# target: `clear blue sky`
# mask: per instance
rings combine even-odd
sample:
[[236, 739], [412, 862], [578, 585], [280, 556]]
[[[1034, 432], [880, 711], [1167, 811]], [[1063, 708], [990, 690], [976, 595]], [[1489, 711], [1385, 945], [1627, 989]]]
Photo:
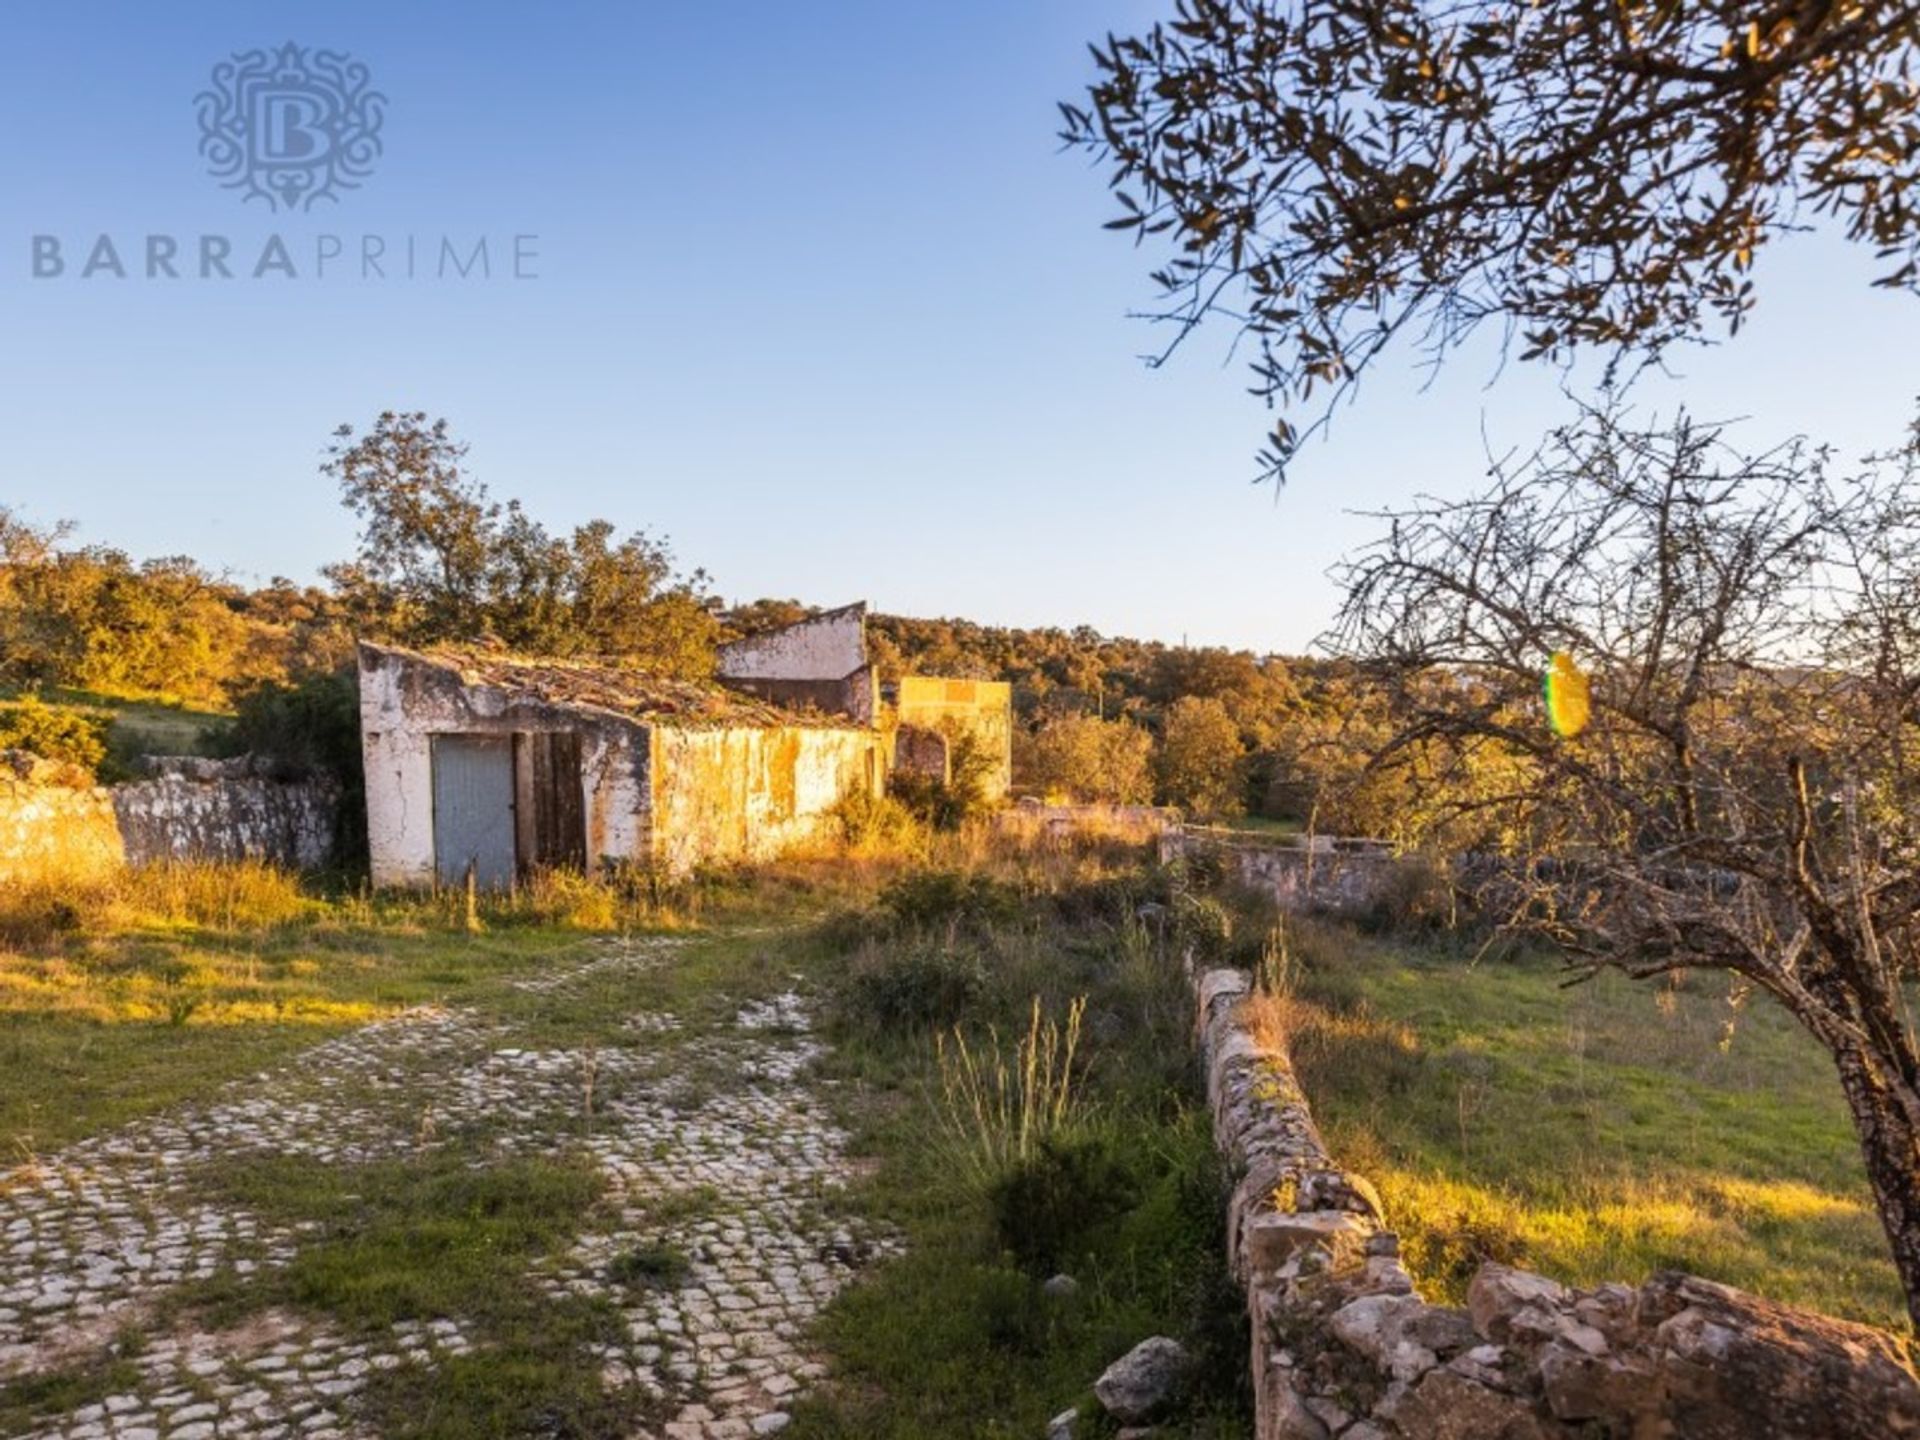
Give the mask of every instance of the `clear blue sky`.
[[[1376, 377], [1280, 495], [1247, 484], [1265, 419], [1219, 332], [1156, 373], [1138, 361], [1155, 338], [1126, 312], [1148, 301], [1148, 257], [1098, 227], [1109, 214], [1101, 174], [1056, 146], [1054, 103], [1085, 85], [1088, 37], [1140, 26], [1164, 7], [1125, 0], [970, 0], [964, 4], [360, 3], [64, 2], [9, 5], [0, 83], [0, 501], [141, 555], [185, 552], [242, 577], [310, 576], [352, 546], [352, 524], [315, 468], [329, 431], [394, 406], [444, 414], [471, 444], [474, 471], [557, 526], [596, 515], [662, 532], [730, 598], [776, 595], [1011, 623], [1090, 623], [1110, 632], [1297, 651], [1321, 628], [1334, 602], [1324, 569], [1374, 528], [1349, 510], [1475, 483], [1487, 432], [1500, 446], [1525, 444], [1566, 412], [1552, 374], [1512, 369], [1492, 388], [1493, 355], [1469, 352], [1426, 391], [1408, 356]], [[1645, 394], [1713, 416], [1749, 415], [1756, 444], [1804, 429], [1854, 451], [1894, 440], [1920, 391], [1920, 300], [1866, 289], [1871, 259], [1816, 236], [1762, 259], [1760, 315], [1732, 345], [1682, 356], [1684, 375]], [[229, 52], [290, 42], [349, 50], [389, 98], [384, 158], [363, 188], [308, 216], [273, 216], [221, 189], [201, 163], [193, 99]], [[146, 233], [231, 235], [240, 254], [281, 232], [304, 273], [320, 232], [385, 238], [539, 235], [538, 280], [516, 283], [32, 280], [30, 236], [60, 234], [68, 254], [109, 232], [135, 265]]]

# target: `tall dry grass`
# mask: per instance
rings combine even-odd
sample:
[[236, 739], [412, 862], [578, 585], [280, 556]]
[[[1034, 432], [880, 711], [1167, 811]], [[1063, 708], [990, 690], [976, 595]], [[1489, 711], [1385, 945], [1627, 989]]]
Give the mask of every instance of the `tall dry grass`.
[[195, 927], [233, 931], [269, 929], [319, 917], [325, 905], [304, 890], [299, 875], [261, 861], [173, 862], [126, 868], [73, 881], [48, 874], [0, 883], [0, 943], [29, 949], [57, 945], [68, 937]]
[[1030, 1161], [1044, 1142], [1067, 1133], [1085, 1105], [1075, 1065], [1086, 1002], [1084, 995], [1070, 1002], [1063, 1022], [1046, 1016], [1038, 996], [1032, 1001], [1028, 1029], [1007, 1054], [997, 1029], [989, 1029], [984, 1038], [969, 1039], [963, 1026], [936, 1037], [936, 1056], [941, 1082], [941, 1119], [957, 1163], [974, 1182], [985, 1185], [1017, 1164]]

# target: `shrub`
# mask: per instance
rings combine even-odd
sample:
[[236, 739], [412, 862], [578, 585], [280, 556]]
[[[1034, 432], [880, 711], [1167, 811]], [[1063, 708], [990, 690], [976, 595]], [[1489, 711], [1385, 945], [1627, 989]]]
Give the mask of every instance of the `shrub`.
[[936, 1054], [942, 1085], [943, 1118], [957, 1161], [978, 1182], [990, 1182], [1007, 1168], [1030, 1159], [1044, 1142], [1066, 1133], [1078, 1119], [1083, 1102], [1075, 1064], [1086, 1002], [1084, 996], [1071, 1001], [1063, 1024], [1046, 1017], [1039, 996], [1032, 1003], [1028, 1028], [1010, 1057], [1003, 1052], [997, 1030], [972, 1041], [957, 1026], [951, 1036], [936, 1036]]
[[72, 708], [46, 705], [37, 695], [29, 694], [0, 707], [0, 750], [15, 749], [26, 751], [46, 759], [72, 765], [93, 777], [107, 754], [107, 718], [96, 714]]
[[292, 683], [266, 682], [253, 686], [237, 697], [234, 719], [214, 736], [210, 746], [226, 754], [248, 753], [271, 760], [280, 778], [303, 779], [322, 774], [353, 790], [361, 786], [362, 754], [357, 676], [350, 671], [310, 674]]
[[880, 905], [900, 928], [929, 929], [937, 926], [980, 925], [1011, 922], [1020, 912], [1020, 897], [1015, 887], [984, 874], [942, 869], [913, 871], [892, 882], [881, 892]]
[[998, 1240], [1022, 1268], [1033, 1274], [1048, 1274], [1063, 1267], [1088, 1245], [1091, 1231], [1127, 1211], [1138, 1196], [1135, 1177], [1105, 1136], [1067, 1137], [1055, 1136], [1042, 1139], [1029, 1157], [1016, 1163], [989, 1187], [988, 1194]]
[[848, 791], [835, 806], [833, 815], [840, 827], [843, 840], [848, 850], [865, 854], [879, 853], [916, 852], [924, 848], [925, 836], [920, 819], [895, 796], [875, 796], [863, 788]]
[[922, 1029], [953, 1024], [969, 1015], [986, 990], [986, 969], [979, 955], [969, 948], [924, 941], [913, 943], [869, 947], [855, 960], [845, 983], [844, 1006], [858, 1023], [879, 1029]]
[[1233, 937], [1233, 916], [1225, 903], [1213, 896], [1183, 892], [1176, 896], [1174, 910], [1176, 940], [1179, 948], [1192, 953], [1197, 963], [1215, 963], [1225, 959]]
[[1126, 873], [1086, 879], [1072, 879], [1052, 893], [1053, 908], [1058, 919], [1069, 926], [1097, 923], [1123, 927], [1142, 922], [1142, 908], [1151, 905], [1165, 907], [1171, 899], [1170, 871], [1162, 868], [1144, 873]]
[[985, 786], [996, 760], [981, 737], [968, 730], [958, 727], [947, 730], [949, 749], [949, 778], [945, 781], [901, 773], [889, 781], [898, 804], [935, 831], [954, 832], [993, 808]]
[[275, 775], [282, 779], [331, 778], [340, 788], [333, 841], [333, 863], [352, 869], [363, 868], [367, 857], [363, 763], [357, 674], [349, 671], [310, 674], [292, 683], [269, 681], [254, 685], [238, 696], [233, 720], [208, 736], [203, 748], [216, 755], [252, 754], [270, 760]]
[[1394, 861], [1362, 919], [1363, 928], [1375, 933], [1427, 934], [1455, 926], [1456, 910], [1451, 878], [1444, 863], [1432, 856], [1414, 855]]

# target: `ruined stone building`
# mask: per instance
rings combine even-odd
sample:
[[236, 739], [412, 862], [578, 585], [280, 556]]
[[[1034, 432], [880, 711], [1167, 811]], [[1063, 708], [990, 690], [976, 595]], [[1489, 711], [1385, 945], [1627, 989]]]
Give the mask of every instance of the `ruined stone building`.
[[851, 794], [881, 795], [896, 764], [944, 779], [954, 736], [970, 732], [994, 757], [989, 792], [1003, 797], [1010, 777], [1010, 698], [1005, 684], [903, 677], [893, 704], [885, 702], [866, 652], [863, 606], [852, 606], [722, 648], [718, 684], [668, 680], [613, 664], [542, 660], [476, 650], [423, 652], [363, 643], [359, 654], [369, 850], [376, 885], [459, 883], [471, 868], [478, 884], [501, 888], [535, 867], [593, 869], [624, 860], [680, 874], [702, 862], [765, 859], [829, 832], [839, 802]]
[[876, 727], [883, 736], [890, 769], [948, 778], [954, 745], [966, 736], [991, 760], [984, 781], [989, 800], [1004, 800], [1011, 787], [1011, 692], [1006, 682], [905, 675], [883, 686], [869, 657], [865, 632], [866, 605], [854, 604], [721, 647], [718, 669], [721, 682], [783, 704], [812, 705]]

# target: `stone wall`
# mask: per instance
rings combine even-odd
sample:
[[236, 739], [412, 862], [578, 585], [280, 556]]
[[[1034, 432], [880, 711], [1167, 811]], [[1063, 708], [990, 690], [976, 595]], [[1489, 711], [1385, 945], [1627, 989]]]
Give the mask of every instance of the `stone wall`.
[[994, 812], [993, 821], [997, 830], [1027, 838], [1067, 839], [1072, 838], [1115, 839], [1132, 843], [1164, 845], [1169, 835], [1177, 835], [1180, 827], [1179, 811], [1163, 807], [1098, 803], [1076, 804], [1049, 804], [1025, 797], [1014, 805]]
[[317, 869], [332, 859], [340, 797], [336, 785], [322, 780], [287, 782], [256, 773], [245, 758], [228, 762], [161, 759], [155, 761], [153, 778], [112, 787], [111, 801], [126, 859], [135, 865], [170, 860], [262, 860], [299, 869]]
[[1322, 837], [1274, 840], [1216, 828], [1188, 826], [1168, 831], [1159, 845], [1162, 863], [1183, 855], [1208, 854], [1223, 858], [1240, 882], [1272, 894], [1283, 909], [1354, 917], [1368, 913], [1388, 897], [1400, 879], [1404, 862], [1380, 842]]
[[1261, 1045], [1244, 1021], [1248, 976], [1217, 969], [1196, 977], [1198, 1024], [1217, 1139], [1237, 1173], [1228, 1220], [1229, 1264], [1248, 1296], [1258, 1440], [1757, 1440], [1897, 1440], [1920, 1436], [1920, 1389], [1891, 1339], [1877, 1331], [1782, 1306], [1697, 1277], [1664, 1271], [1641, 1285], [1574, 1290], [1537, 1275], [1488, 1263], [1474, 1276], [1465, 1309], [1429, 1304], [1416, 1291], [1370, 1184], [1334, 1164], [1320, 1138], [1285, 1052]]
[[125, 855], [110, 793], [66, 772], [66, 768], [18, 751], [0, 752], [0, 882], [30, 881], [45, 878], [79, 881], [95, 877], [122, 866]]
[[9, 751], [0, 765], [0, 881], [55, 878], [65, 883], [98, 876], [125, 865], [189, 859], [221, 860], [260, 859], [307, 869], [321, 865], [330, 857], [336, 825], [337, 791], [321, 782], [284, 783], [253, 772], [244, 761], [165, 760], [151, 778], [107, 788], [77, 782], [60, 767]]

